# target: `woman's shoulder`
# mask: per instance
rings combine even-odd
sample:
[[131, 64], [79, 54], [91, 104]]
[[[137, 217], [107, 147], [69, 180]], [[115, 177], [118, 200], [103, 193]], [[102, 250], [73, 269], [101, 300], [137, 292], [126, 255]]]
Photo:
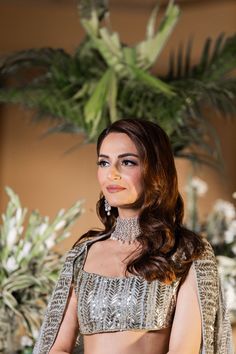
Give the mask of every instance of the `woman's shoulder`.
[[85, 250], [87, 246], [101, 239], [102, 240], [105, 236], [106, 238], [106, 234], [101, 234], [103, 235], [98, 235], [90, 237], [83, 238], [78, 240], [71, 248], [68, 252], [67, 255], [76, 255], [74, 256], [81, 254]]
[[195, 260], [198, 261], [210, 261], [214, 263], [216, 263], [216, 257], [212, 246], [208, 240], [207, 241], [206, 237], [203, 237], [202, 240], [204, 245], [204, 249], [200, 256]]
[[205, 238], [203, 239], [204, 245], [204, 250], [200, 256], [195, 260], [193, 262], [197, 277], [199, 287], [209, 287], [217, 293], [218, 285], [218, 269], [216, 257], [213, 249], [209, 241]]

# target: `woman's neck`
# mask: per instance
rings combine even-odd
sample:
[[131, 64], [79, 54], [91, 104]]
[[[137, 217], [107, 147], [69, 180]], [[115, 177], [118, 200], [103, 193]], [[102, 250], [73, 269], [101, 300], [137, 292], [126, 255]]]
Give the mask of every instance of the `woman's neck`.
[[118, 214], [121, 220], [122, 219], [127, 219], [131, 218], [136, 217], [139, 215], [140, 211], [140, 210], [136, 209], [138, 210], [132, 209], [125, 209], [118, 207]]

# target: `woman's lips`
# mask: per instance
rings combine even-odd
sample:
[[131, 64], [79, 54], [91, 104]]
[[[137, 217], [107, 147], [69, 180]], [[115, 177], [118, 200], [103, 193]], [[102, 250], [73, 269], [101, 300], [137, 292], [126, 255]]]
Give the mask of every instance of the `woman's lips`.
[[116, 186], [109, 186], [111, 187], [108, 186], [107, 188], [108, 192], [113, 193], [121, 191], [125, 189], [127, 189], [122, 187]]

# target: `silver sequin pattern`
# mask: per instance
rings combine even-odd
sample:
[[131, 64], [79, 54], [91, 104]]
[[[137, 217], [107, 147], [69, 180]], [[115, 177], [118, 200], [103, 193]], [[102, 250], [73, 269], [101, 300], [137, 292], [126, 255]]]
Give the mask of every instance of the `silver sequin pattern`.
[[111, 331], [138, 330], [157, 330], [171, 326], [174, 312], [179, 281], [175, 281], [170, 285], [163, 284], [157, 280], [150, 282], [139, 276], [119, 277], [112, 278], [93, 273], [88, 273], [83, 270], [79, 273], [78, 284], [78, 315], [80, 330], [81, 334], [87, 334]]

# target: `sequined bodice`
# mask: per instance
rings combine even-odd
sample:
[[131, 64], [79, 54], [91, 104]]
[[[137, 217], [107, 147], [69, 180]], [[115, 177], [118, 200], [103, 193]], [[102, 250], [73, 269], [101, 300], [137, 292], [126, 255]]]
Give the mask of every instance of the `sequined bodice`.
[[89, 273], [81, 269], [78, 279], [78, 315], [80, 330], [81, 334], [89, 334], [101, 332], [132, 330], [155, 330], [168, 327], [172, 324], [179, 281], [175, 281], [170, 285], [163, 284], [157, 280], [152, 281], [147, 281], [140, 276], [132, 275], [128, 277], [108, 277], [93, 273]]
[[[119, 305], [112, 290], [117, 278], [112, 279], [94, 274], [90, 275], [82, 271], [88, 248], [95, 240], [88, 240], [74, 247], [69, 251], [53, 293], [49, 302], [36, 344], [33, 350], [33, 354], [49, 354], [58, 334], [67, 306], [71, 287], [73, 284], [76, 294], [80, 293], [79, 306], [80, 330], [77, 337], [74, 352], [82, 351], [83, 338], [81, 334], [97, 329], [104, 328], [103, 332], [109, 331], [107, 323], [109, 323], [109, 313], [114, 325], [111, 330], [118, 330], [120, 322], [113, 321], [118, 317], [125, 319], [127, 324], [131, 323], [124, 315], [127, 308], [126, 304], [131, 292], [132, 296], [129, 301], [133, 308], [134, 321], [139, 320], [140, 327], [131, 326], [133, 330], [137, 328], [148, 329], [148, 323], [154, 325], [157, 329], [172, 322], [176, 301], [177, 290], [179, 286], [179, 282], [164, 286], [157, 281], [149, 283], [144, 280], [133, 279], [121, 280], [122, 284], [121, 289], [121, 304]], [[206, 249], [199, 259], [193, 262], [197, 283], [199, 304], [201, 308], [202, 332], [201, 354], [234, 354], [231, 327], [221, 285], [218, 276], [216, 259], [212, 248], [207, 240], [205, 240]], [[104, 293], [107, 288], [108, 293], [104, 303], [103, 315], [95, 314], [92, 309], [96, 306], [96, 300], [102, 306], [103, 299], [98, 295]], [[102, 240], [107, 238], [107, 234], [97, 236], [96, 240]], [[113, 313], [108, 309], [117, 301], [117, 306], [113, 307]], [[122, 310], [122, 315], [118, 316], [117, 308]], [[79, 289], [77, 287], [77, 281], [83, 286]], [[139, 314], [134, 313], [135, 308], [140, 310]], [[129, 291], [125, 295], [125, 285]], [[123, 328], [128, 329], [128, 325], [123, 325]], [[100, 318], [100, 325], [96, 323]], [[148, 313], [149, 308], [153, 313]]]

